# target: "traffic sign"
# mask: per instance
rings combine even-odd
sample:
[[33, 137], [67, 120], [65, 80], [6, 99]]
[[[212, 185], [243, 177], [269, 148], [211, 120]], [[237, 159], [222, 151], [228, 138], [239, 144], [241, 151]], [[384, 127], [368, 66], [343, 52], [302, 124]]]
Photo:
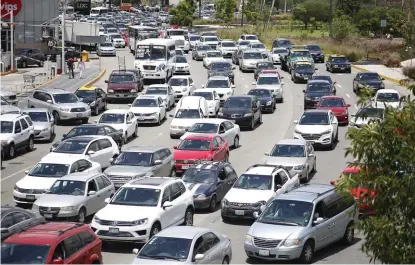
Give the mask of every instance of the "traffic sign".
[[7, 1], [3, 1], [0, 3], [1, 19], [10, 18], [10, 13], [13, 12], [13, 16], [15, 17], [20, 12], [22, 7], [22, 3], [21, 0], [5, 0]]
[[387, 21], [385, 20], [381, 20], [380, 22], [380, 26], [383, 28], [385, 28], [387, 25]]

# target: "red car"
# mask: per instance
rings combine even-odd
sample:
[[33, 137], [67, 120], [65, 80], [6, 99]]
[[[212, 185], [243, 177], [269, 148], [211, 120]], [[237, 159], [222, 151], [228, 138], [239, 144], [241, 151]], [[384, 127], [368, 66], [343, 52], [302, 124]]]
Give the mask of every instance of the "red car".
[[175, 168], [177, 173], [183, 173], [187, 169], [193, 164], [197, 163], [202, 160], [213, 161], [229, 161], [229, 147], [227, 143], [221, 136], [213, 135], [205, 135], [201, 136], [191, 135], [182, 140], [179, 146], [174, 146], [175, 151], [173, 155], [175, 163]]
[[101, 251], [102, 247], [102, 242], [91, 229], [88, 225], [79, 223], [57, 222], [45, 222], [45, 223], [32, 226], [13, 235], [2, 242], [1, 255], [1, 263], [4, 264], [103, 264]]
[[339, 124], [346, 125], [350, 124], [349, 123], [349, 118], [348, 109], [351, 105], [350, 104], [346, 104], [344, 98], [340, 96], [322, 96], [320, 100], [316, 105], [317, 110], [318, 109], [327, 109], [332, 110], [332, 111], [335, 115], [337, 119]]
[[[369, 192], [367, 188], [355, 188], [350, 191], [350, 193], [356, 200], [361, 199], [360, 207], [359, 212], [360, 215], [373, 215], [374, 211], [372, 210], [368, 204], [367, 200], [372, 199], [375, 197], [375, 192], [371, 190], [370, 194], [368, 194]], [[355, 167], [347, 167], [347, 168], [343, 170], [342, 175], [340, 175], [340, 179], [344, 174], [350, 174], [354, 175], [359, 173], [359, 169]], [[335, 185], [335, 181], [333, 181], [329, 182], [333, 185]]]

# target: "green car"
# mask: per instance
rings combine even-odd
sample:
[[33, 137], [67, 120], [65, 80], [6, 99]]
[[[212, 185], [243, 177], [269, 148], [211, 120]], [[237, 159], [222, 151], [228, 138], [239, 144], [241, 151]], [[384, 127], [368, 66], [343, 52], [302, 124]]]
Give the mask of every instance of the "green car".
[[291, 73], [291, 71], [296, 63], [299, 62], [309, 62], [313, 64], [314, 64], [314, 60], [308, 49], [302, 48], [304, 49], [296, 49], [294, 48], [290, 50], [288, 55], [281, 59], [281, 68]]

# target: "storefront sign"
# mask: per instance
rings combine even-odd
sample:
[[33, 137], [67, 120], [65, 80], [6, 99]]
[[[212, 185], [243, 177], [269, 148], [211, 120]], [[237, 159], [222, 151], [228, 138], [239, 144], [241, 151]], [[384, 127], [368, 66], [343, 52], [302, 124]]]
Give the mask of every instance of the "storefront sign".
[[76, 12], [83, 15], [89, 15], [91, 7], [91, 0], [78, 0], [75, 2], [75, 6], [74, 8], [75, 12]]
[[21, 0], [5, 0], [0, 3], [1, 18], [4, 19], [10, 18], [10, 13], [13, 12], [13, 16], [15, 17], [20, 11], [22, 7], [22, 3]]

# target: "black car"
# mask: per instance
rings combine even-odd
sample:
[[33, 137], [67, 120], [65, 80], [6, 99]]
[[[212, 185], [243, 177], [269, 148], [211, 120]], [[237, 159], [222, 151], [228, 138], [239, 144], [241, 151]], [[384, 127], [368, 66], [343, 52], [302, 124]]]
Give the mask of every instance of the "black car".
[[107, 108], [107, 95], [101, 88], [90, 86], [83, 86], [75, 91], [75, 95], [79, 98], [85, 103], [89, 105], [93, 114], [95, 115], [99, 115], [100, 111], [101, 110], [105, 111]]
[[316, 69], [311, 63], [305, 62], [299, 62], [294, 65], [292, 70], [291, 71], [291, 79], [294, 83], [303, 82], [307, 82], [312, 79], [312, 77]]
[[239, 65], [239, 61], [242, 56], [243, 49], [242, 51], [242, 49], [239, 49], [235, 51], [232, 55], [232, 63], [236, 65]]
[[235, 66], [232, 66], [232, 64], [228, 62], [224, 61], [221, 61], [217, 62], [212, 62], [208, 70], [208, 78], [209, 78], [213, 76], [224, 76], [229, 77], [229, 78], [233, 85], [234, 83], [234, 74], [233, 70], [235, 69]]
[[309, 109], [314, 109], [319, 101], [321, 97], [326, 96], [335, 95], [336, 93], [335, 87], [328, 82], [329, 81], [319, 80], [312, 80], [314, 81], [309, 81], [305, 90], [303, 90], [304, 94], [304, 110]]
[[15, 53], [16, 59], [16, 63], [17, 67], [21, 68], [25, 68], [32, 65], [38, 65], [39, 67], [43, 67], [46, 57], [39, 49], [23, 48], [19, 48], [21, 49], [16, 49]]
[[323, 52], [319, 45], [312, 44], [308, 44], [304, 46], [308, 49], [311, 55], [312, 56], [315, 63], [324, 63], [325, 61], [325, 57]]
[[193, 165], [188, 169], [187, 169], [182, 178], [189, 190], [193, 191], [194, 197], [194, 205], [196, 209], [207, 209], [211, 212], [215, 211], [217, 203], [221, 201], [229, 190], [230, 190], [238, 177], [234, 169], [231, 164], [224, 162], [214, 162], [206, 161], [201, 164]]
[[268, 89], [254, 88], [256, 89], [251, 89], [248, 93], [248, 95], [255, 96], [259, 99], [261, 105], [261, 109], [263, 113], [264, 112], [274, 113], [276, 106], [274, 98], [270, 90]]
[[228, 98], [224, 104], [223, 108], [221, 108], [218, 114], [218, 118], [226, 119], [231, 120], [235, 123], [242, 127], [247, 127], [254, 131], [255, 125], [262, 123], [261, 105], [257, 97], [246, 95], [244, 96], [232, 96]]
[[351, 73], [351, 65], [346, 56], [329, 56], [326, 62], [326, 69], [327, 71], [332, 73], [336, 72], [340, 72]]
[[42, 223], [47, 221], [41, 216], [31, 211], [27, 210], [17, 207], [5, 206], [1, 206], [1, 241], [2, 241], [14, 234], [26, 228]]
[[275, 68], [273, 62], [258, 62], [254, 71], [254, 78], [256, 81], [260, 73], [264, 70], [274, 70]]
[[123, 132], [121, 131], [116, 130], [112, 127], [107, 125], [95, 124], [83, 124], [85, 125], [80, 125], [75, 127], [66, 134], [63, 134], [63, 136], [61, 140], [54, 143], [52, 146], [50, 151], [51, 151], [59, 145], [64, 140], [78, 136], [98, 135], [109, 136], [113, 138], [113, 139], [117, 144], [120, 149], [124, 142]]
[[381, 78], [378, 73], [374, 72], [359, 72], [355, 77], [353, 80], [353, 92], [358, 93], [356, 94], [360, 93], [360, 90], [365, 88], [367, 89], [371, 89], [375, 91], [386, 88], [383, 82], [384, 78]]
[[291, 41], [287, 39], [279, 38], [278, 38], [273, 41], [272, 48], [282, 48], [291, 49], [291, 48], [293, 45]]
[[324, 80], [329, 82], [330, 84], [335, 85], [336, 83], [336, 82], [332, 80], [332, 78], [328, 75], [313, 75], [311, 80]]

